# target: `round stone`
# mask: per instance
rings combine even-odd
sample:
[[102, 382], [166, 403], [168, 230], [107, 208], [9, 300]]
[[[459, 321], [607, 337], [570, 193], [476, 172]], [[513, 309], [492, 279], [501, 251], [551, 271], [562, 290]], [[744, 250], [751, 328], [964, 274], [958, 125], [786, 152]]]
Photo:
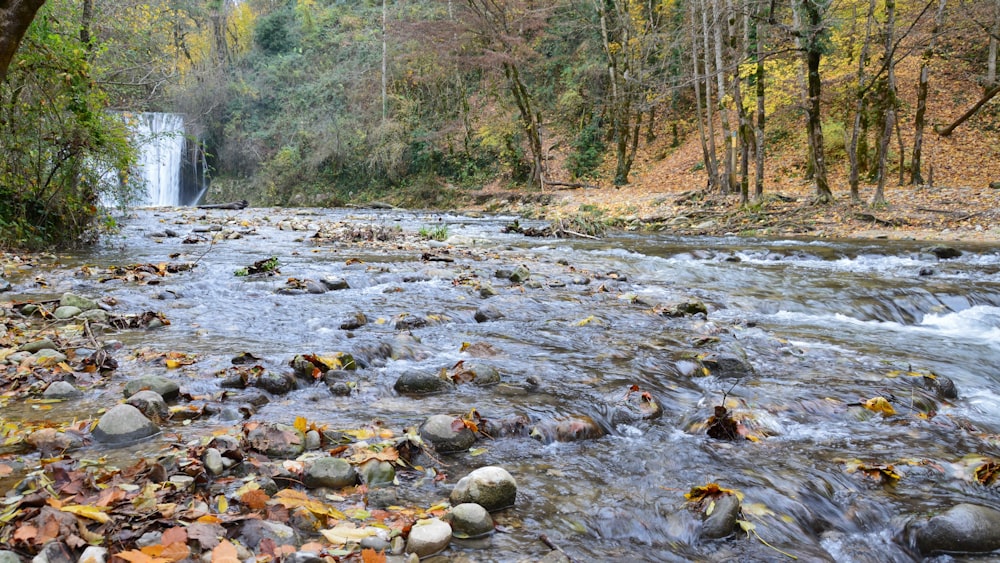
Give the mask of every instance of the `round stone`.
[[495, 511], [512, 506], [515, 501], [517, 489], [516, 480], [504, 469], [497, 466], [486, 466], [473, 471], [463, 478], [457, 483], [450, 496], [451, 504], [476, 503], [489, 511]]

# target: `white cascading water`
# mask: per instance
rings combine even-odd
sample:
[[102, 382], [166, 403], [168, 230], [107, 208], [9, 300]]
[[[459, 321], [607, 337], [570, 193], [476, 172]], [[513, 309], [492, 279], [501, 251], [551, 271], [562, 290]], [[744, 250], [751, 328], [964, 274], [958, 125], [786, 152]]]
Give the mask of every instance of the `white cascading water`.
[[139, 165], [147, 196], [139, 204], [149, 206], [181, 206], [181, 168], [185, 146], [183, 118], [180, 114], [152, 112], [138, 114], [135, 129], [142, 149]]

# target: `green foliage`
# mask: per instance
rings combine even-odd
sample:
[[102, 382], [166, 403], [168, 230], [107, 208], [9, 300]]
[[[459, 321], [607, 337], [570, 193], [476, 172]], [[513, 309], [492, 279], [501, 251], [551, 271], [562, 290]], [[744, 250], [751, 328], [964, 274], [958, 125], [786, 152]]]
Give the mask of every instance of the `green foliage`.
[[269, 55], [277, 55], [289, 52], [297, 47], [298, 42], [296, 26], [297, 22], [296, 13], [291, 9], [287, 7], [260, 18], [255, 30], [254, 39], [255, 44], [260, 50]]
[[449, 234], [449, 230], [447, 225], [439, 225], [434, 227], [426, 226], [421, 227], [418, 233], [422, 238], [430, 240], [443, 241], [447, 239]]
[[29, 31], [4, 83], [0, 85], [0, 136], [4, 141], [0, 146], [0, 245], [33, 248], [74, 245], [94, 239], [102, 203], [123, 203], [133, 197], [139, 188], [130, 172], [136, 161], [136, 151], [130, 144], [128, 128], [121, 115], [107, 111], [107, 96], [93, 77], [98, 71], [90, 60], [91, 51], [77, 40], [78, 27], [69, 23], [72, 18], [72, 5], [67, 2], [51, 2], [42, 9]]
[[592, 123], [580, 131], [571, 146], [573, 151], [567, 156], [567, 167], [574, 178], [588, 178], [596, 176], [597, 169], [603, 160], [603, 152], [605, 148], [600, 130], [596, 123]]
[[828, 158], [839, 160], [847, 157], [847, 133], [844, 124], [837, 120], [830, 119], [823, 121], [822, 128], [824, 139], [824, 145]]

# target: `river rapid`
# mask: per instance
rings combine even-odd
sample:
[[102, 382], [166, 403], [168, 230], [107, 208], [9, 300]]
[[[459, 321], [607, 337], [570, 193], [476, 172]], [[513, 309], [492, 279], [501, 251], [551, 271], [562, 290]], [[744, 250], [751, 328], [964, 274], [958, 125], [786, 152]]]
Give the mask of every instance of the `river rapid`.
[[[514, 218], [389, 211], [297, 209], [198, 210], [181, 208], [141, 210], [124, 219], [122, 232], [85, 254], [62, 255], [6, 276], [15, 285], [7, 300], [44, 299], [69, 291], [94, 298], [114, 298], [116, 312], [161, 311], [171, 323], [163, 328], [106, 333], [124, 344], [111, 382], [69, 405], [46, 411], [10, 405], [6, 419], [85, 418], [120, 399], [122, 386], [132, 376], [154, 374], [175, 378], [189, 395], [204, 395], [219, 391], [217, 373], [241, 352], [250, 352], [279, 372], [295, 354], [350, 353], [369, 360], [357, 371], [350, 396], [333, 396], [324, 385], [304, 386], [259, 408], [253, 419], [291, 424], [296, 415], [337, 430], [359, 428], [376, 422], [400, 432], [434, 414], [462, 415], [473, 409], [488, 420], [524, 415], [533, 425], [589, 416], [606, 434], [596, 439], [539, 440], [524, 436], [479, 438], [475, 452], [439, 456], [447, 481], [418, 486], [426, 507], [448, 498], [446, 486], [477, 466], [499, 465], [518, 481], [517, 504], [497, 517], [502, 530], [483, 541], [453, 542], [441, 561], [464, 554], [476, 561], [518, 561], [543, 555], [542, 533], [579, 561], [776, 561], [792, 553], [802, 561], [920, 561], [903, 539], [906, 523], [964, 501], [1000, 508], [997, 488], [974, 482], [974, 469], [1000, 452], [1000, 252], [995, 247], [956, 245], [963, 255], [942, 261], [918, 242], [680, 238], [662, 234], [616, 233], [598, 240], [529, 238], [501, 231]], [[710, 481], [743, 494], [743, 517], [770, 546], [741, 532], [725, 540], [699, 539], [700, 520], [683, 494]], [[462, 385], [439, 395], [403, 396], [392, 387], [406, 370], [439, 371], [471, 358], [462, 343], [477, 344], [503, 381], [493, 386]], [[80, 268], [196, 260], [196, 267], [144, 285], [80, 275]], [[665, 412], [659, 419], [618, 423], [613, 408], [634, 387], [653, 396]], [[723, 403], [754, 439], [720, 441], [706, 435], [706, 421]], [[170, 370], [127, 359], [140, 349], [198, 354], [193, 365]], [[374, 244], [314, 235], [345, 226], [403, 233], [399, 241]], [[239, 423], [217, 415], [164, 428], [187, 441]], [[350, 288], [318, 294], [280, 292], [289, 279], [343, 278]], [[279, 258], [280, 276], [236, 276], [233, 272], [271, 256]], [[708, 313], [674, 317], [662, 314], [672, 303], [703, 302]], [[954, 381], [959, 397], [944, 398], [927, 384], [932, 374]], [[169, 439], [160, 437], [123, 451], [122, 456], [153, 455]], [[532, 274], [527, 282], [514, 283], [495, 274], [523, 264]], [[882, 415], [861, 405], [876, 396], [886, 398], [896, 414]], [[712, 372], [710, 359], [739, 359], [743, 370]], [[417, 233], [447, 226], [445, 241], [425, 240]], [[348, 331], [340, 326], [361, 312], [369, 323]], [[395, 351], [386, 358], [370, 353], [384, 343]], [[485, 297], [479, 289], [488, 282], [497, 294]], [[878, 473], [891, 465], [899, 482]], [[424, 320], [404, 330], [406, 317]]]

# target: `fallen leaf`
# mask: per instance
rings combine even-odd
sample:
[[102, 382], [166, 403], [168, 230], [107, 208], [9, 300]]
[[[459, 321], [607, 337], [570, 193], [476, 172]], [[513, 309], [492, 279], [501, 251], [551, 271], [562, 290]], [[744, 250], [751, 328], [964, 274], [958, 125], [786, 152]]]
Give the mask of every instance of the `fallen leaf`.
[[103, 511], [104, 509], [100, 507], [83, 505], [69, 505], [65, 506], [62, 506], [59, 510], [87, 518], [102, 523], [106, 523], [112, 519]]
[[886, 398], [879, 396], [868, 400], [863, 403], [864, 408], [874, 412], [883, 414], [883, 416], [890, 416], [896, 414], [895, 410]]
[[212, 550], [211, 563], [241, 563], [237, 555], [237, 551], [234, 545], [227, 540], [223, 540]]

